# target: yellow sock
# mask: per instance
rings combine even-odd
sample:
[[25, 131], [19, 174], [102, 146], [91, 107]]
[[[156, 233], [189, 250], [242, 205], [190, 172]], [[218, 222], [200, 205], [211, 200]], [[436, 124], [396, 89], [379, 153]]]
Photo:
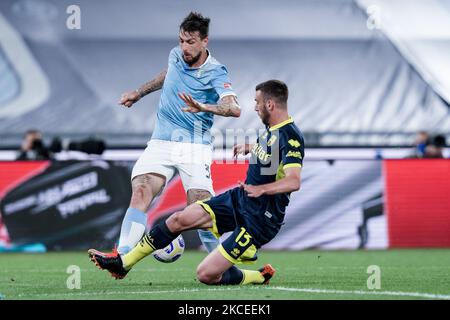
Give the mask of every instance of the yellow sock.
[[241, 270], [243, 273], [243, 279], [241, 283], [242, 285], [251, 284], [262, 284], [265, 280], [264, 276], [258, 271], [253, 270], [249, 270], [241, 269]]
[[155, 251], [155, 248], [151, 243], [148, 238], [148, 235], [145, 235], [137, 245], [128, 253], [121, 257], [125, 269], [130, 269], [138, 262], [142, 259], [150, 254], [154, 251]]

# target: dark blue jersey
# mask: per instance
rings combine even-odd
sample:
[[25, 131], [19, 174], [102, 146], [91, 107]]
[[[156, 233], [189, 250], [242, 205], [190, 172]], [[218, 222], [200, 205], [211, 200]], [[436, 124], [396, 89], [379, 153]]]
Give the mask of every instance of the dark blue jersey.
[[[247, 173], [246, 184], [255, 185], [260, 185], [274, 182], [285, 177], [285, 169], [292, 167], [302, 167], [304, 155], [304, 139], [302, 134], [291, 118], [266, 130], [258, 139], [251, 151], [251, 155], [250, 164]], [[279, 231], [284, 219], [285, 209], [289, 202], [290, 197], [290, 193], [285, 193], [273, 195], [263, 195], [257, 198], [251, 198], [247, 196], [246, 192], [242, 192], [243, 198], [242, 206], [247, 226], [253, 229], [261, 235], [263, 244], [265, 237], [269, 240]]]

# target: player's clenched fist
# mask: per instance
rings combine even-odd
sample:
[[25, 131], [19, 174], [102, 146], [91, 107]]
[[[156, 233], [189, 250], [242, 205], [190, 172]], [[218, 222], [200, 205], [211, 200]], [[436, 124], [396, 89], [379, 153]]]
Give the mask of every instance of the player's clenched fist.
[[126, 107], [130, 107], [141, 98], [138, 92], [136, 91], [130, 91], [132, 92], [127, 92], [122, 94], [120, 99], [119, 104], [120, 104]]

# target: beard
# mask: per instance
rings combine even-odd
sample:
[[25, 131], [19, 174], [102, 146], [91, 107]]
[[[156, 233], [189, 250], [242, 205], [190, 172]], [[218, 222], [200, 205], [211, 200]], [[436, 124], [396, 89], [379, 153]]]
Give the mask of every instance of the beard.
[[264, 104], [264, 108], [261, 108], [260, 117], [264, 125], [267, 126], [269, 125], [269, 121], [270, 115], [265, 106]]
[[198, 55], [197, 55], [193, 57], [189, 60], [188, 61], [183, 53], [183, 59], [185, 62], [186, 63], [190, 66], [191, 66], [197, 62], [198, 62], [201, 56], [201, 52], [199, 52]]

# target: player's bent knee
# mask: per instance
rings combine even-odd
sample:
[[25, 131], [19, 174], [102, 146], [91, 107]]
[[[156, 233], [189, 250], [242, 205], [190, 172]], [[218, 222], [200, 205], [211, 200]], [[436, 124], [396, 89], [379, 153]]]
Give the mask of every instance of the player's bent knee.
[[211, 285], [216, 284], [219, 282], [220, 276], [212, 273], [210, 271], [203, 267], [199, 266], [197, 269], [197, 279], [201, 282], [205, 284]]
[[202, 228], [208, 228], [212, 227], [212, 220], [210, 216], [204, 211], [200, 205], [195, 204], [189, 206], [183, 210], [175, 213], [170, 216], [166, 221], [167, 225], [172, 232], [181, 232], [187, 230]]
[[178, 211], [180, 212], [176, 212], [169, 217], [166, 222], [168, 226], [172, 232], [180, 232], [188, 229], [190, 225], [189, 220], [189, 219], [184, 212], [185, 211]]

